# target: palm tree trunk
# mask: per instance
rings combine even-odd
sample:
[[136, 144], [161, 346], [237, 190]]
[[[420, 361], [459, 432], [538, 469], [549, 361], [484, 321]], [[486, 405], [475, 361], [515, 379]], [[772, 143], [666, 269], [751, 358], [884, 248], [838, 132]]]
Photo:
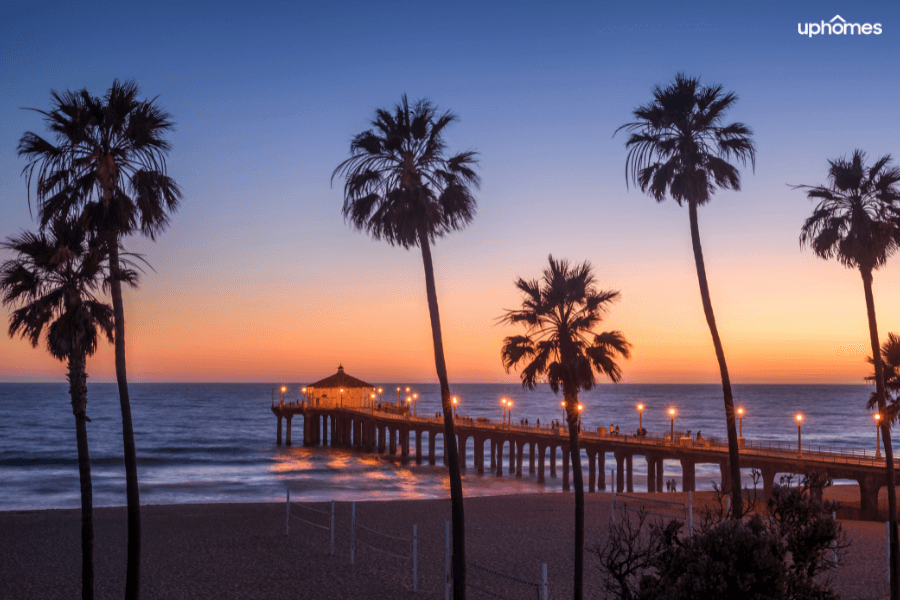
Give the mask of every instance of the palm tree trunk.
[[[894, 463], [890, 433], [889, 419], [883, 418], [881, 422], [882, 437], [885, 454], [887, 477], [888, 501], [888, 515], [890, 526], [889, 546], [890, 550], [890, 600], [900, 600], [900, 587], [898, 561], [900, 554], [900, 539], [898, 531]], [[872, 269], [861, 269], [865, 294], [873, 361], [875, 369], [876, 395], [879, 412], [884, 415], [886, 411], [885, 389], [883, 367], [880, 349], [872, 286]]]
[[575, 555], [574, 584], [574, 600], [583, 600], [584, 590], [584, 490], [578, 431], [578, 412], [576, 408], [578, 404], [577, 396], [566, 396], [566, 412], [567, 416], [570, 442], [570, 454], [573, 471], [573, 481], [575, 489]]
[[447, 372], [443, 349], [441, 327], [437, 300], [433, 266], [428, 236], [423, 225], [419, 230], [419, 237], [425, 273], [427, 296], [432, 330], [436, 369], [440, 385], [444, 424], [444, 446], [447, 453], [451, 498], [452, 534], [452, 566], [453, 596], [455, 600], [464, 600], [466, 596], [465, 530], [463, 498], [458, 452]]
[[731, 478], [732, 518], [740, 518], [743, 514], [743, 507], [741, 490], [739, 449], [738, 445], [733, 396], [723, 349], [718, 332], [711, 302], [700, 240], [697, 210], [696, 202], [689, 202], [689, 211], [692, 243], [704, 312], [713, 341], [715, 352], [719, 365], [724, 397]]
[[115, 365], [120, 401], [126, 475], [126, 493], [128, 516], [127, 561], [125, 600], [139, 600], [140, 594], [141, 530], [140, 519], [140, 505], [136, 461], [136, 455], [131, 411], [126, 372], [124, 312], [120, 274], [120, 267], [117, 235], [113, 235], [109, 245], [110, 283], [115, 322]]
[[91, 474], [86, 427], [86, 410], [87, 394], [85, 364], [85, 356], [70, 356], [69, 361], [69, 371], [68, 375], [70, 396], [76, 423], [76, 433], [81, 496], [82, 544], [82, 600], [94, 600], [94, 564], [93, 555], [94, 539]]

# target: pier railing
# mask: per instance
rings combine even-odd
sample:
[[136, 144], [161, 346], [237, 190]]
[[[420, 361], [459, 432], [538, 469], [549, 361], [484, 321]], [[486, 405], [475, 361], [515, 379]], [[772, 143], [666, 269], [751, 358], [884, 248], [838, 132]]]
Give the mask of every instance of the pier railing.
[[[884, 464], [884, 458], [871, 449], [856, 448], [804, 443], [798, 452], [798, 445], [780, 441], [744, 439], [741, 446], [741, 454], [789, 458], [795, 460], [799, 458], [840, 464], [877, 465]], [[675, 431], [674, 444], [669, 432], [648, 432], [640, 437], [634, 433], [609, 434], [583, 429], [578, 436], [585, 442], [595, 442], [599, 441], [670, 448], [674, 446], [678, 448], [728, 452], [727, 440], [719, 437], [696, 438], [685, 431]], [[547, 424], [537, 425], [525, 425], [493, 422], [483, 418], [475, 419], [457, 416], [454, 420], [457, 426], [493, 432], [501, 431], [545, 436], [550, 439], [557, 439], [561, 436], [568, 436], [567, 427], [551, 427]], [[403, 423], [427, 425], [443, 425], [443, 417], [419, 416], [408, 413], [402, 414], [369, 408], [345, 408], [340, 410], [370, 414], [379, 418]], [[894, 462], [900, 467], [900, 456]]]

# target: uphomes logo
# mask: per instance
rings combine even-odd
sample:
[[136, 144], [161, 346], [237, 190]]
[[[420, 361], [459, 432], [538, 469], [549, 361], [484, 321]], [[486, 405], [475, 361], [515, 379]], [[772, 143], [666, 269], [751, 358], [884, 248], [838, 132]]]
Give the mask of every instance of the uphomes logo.
[[798, 34], [805, 35], [811, 37], [818, 35], [862, 35], [882, 35], [882, 27], [881, 23], [848, 23], [839, 15], [836, 16], [826, 23], [824, 20], [819, 23], [798, 23]]

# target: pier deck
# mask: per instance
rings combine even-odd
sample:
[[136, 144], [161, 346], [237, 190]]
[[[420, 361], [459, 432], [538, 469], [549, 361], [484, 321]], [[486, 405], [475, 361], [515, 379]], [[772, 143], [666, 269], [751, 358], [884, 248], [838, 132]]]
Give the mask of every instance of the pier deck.
[[[443, 418], [414, 416], [369, 408], [312, 407], [302, 403], [272, 405], [272, 411], [278, 418], [277, 443], [282, 444], [282, 421], [287, 420], [286, 444], [291, 445], [291, 423], [295, 416], [303, 417], [303, 444], [354, 447], [357, 451], [397, 454], [404, 460], [436, 462], [436, 441], [444, 435]], [[618, 492], [633, 492], [633, 459], [637, 455], [647, 462], [647, 492], [663, 489], [663, 460], [676, 460], [681, 462], [683, 490], [695, 490], [695, 464], [719, 464], [724, 489], [731, 487], [727, 444], [714, 438], [701, 440], [676, 435], [674, 444], [668, 435], [604, 435], [584, 430], [579, 434], [579, 445], [587, 457], [587, 491], [592, 492], [606, 490], [606, 454], [612, 454], [616, 463], [616, 482], [609, 481]], [[489, 442], [490, 473], [503, 476], [503, 456], [508, 456], [508, 474], [521, 478], [526, 460], [529, 474], [537, 474], [537, 482], [545, 482], [547, 461], [551, 477], [557, 477], [557, 456], [561, 451], [563, 490], [570, 490], [569, 437], [566, 429], [481, 422], [459, 417], [454, 420], [461, 470], [472, 468], [479, 474], [485, 473], [485, 444]], [[819, 470], [834, 479], [849, 479], [859, 482], [861, 502], [860, 514], [863, 519], [874, 519], [877, 514], [878, 491], [886, 484], [885, 460], [866, 450], [806, 445], [802, 447], [778, 442], [743, 440], [740, 452], [741, 467], [757, 469], [761, 472], [764, 496], [769, 496], [777, 473], [804, 474]], [[472, 438], [475, 456], [467, 458], [467, 443]], [[428, 443], [427, 453], [422, 451], [426, 432]]]

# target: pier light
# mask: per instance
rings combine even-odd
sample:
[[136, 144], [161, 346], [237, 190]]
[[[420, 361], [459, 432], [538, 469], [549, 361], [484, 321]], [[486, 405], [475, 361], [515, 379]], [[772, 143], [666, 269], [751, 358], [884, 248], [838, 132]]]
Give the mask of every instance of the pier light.
[[454, 396], [452, 399], [453, 408], [454, 414], [454, 418], [458, 417], [457, 416], [458, 397]]
[[804, 416], [800, 413], [795, 414], [795, 419], [797, 423], [798, 431], [798, 453], [802, 455], [802, 448], [801, 427]]
[[511, 410], [513, 406], [513, 404], [511, 400], [507, 402], [508, 410], [508, 423], [511, 427]]
[[378, 395], [378, 399], [380, 403], [382, 399], [383, 390], [384, 389], [379, 387], [377, 391]]
[[873, 416], [876, 426], [876, 458], [881, 458], [880, 445], [880, 423], [882, 416], [880, 413], [875, 413]]
[[674, 418], [677, 410], [673, 407], [668, 409], [668, 413], [671, 419], [671, 426], [670, 439], [673, 444], [675, 443], [674, 436]]
[[739, 437], [743, 439], [742, 428], [742, 420], [744, 412], [744, 411], [743, 407], [739, 407], [737, 408], [737, 412], [739, 419]]
[[401, 405], [401, 387], [397, 387], [398, 400], [397, 407], [398, 405], [398, 409]]
[[639, 413], [639, 435], [642, 430], [643, 430], [642, 423], [642, 413], [644, 409], [644, 405], [640, 402], [637, 406], [637, 409]]
[[344, 389], [342, 388], [340, 389], [341, 397], [341, 407], [343, 407], [343, 397]]

